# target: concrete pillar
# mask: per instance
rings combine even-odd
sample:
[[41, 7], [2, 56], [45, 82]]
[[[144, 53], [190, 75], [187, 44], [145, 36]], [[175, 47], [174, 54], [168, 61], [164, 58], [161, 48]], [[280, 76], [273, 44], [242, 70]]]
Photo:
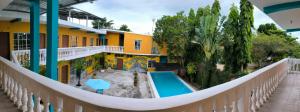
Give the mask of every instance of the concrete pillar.
[[30, 8], [30, 38], [31, 42], [30, 53], [30, 70], [34, 72], [39, 73], [39, 56], [40, 38], [40, 5], [40, 1], [38, 0], [31, 0], [30, 3], [31, 3]]
[[54, 80], [58, 80], [57, 71], [58, 49], [58, 2], [60, 1], [56, 0], [47, 0], [47, 53], [46, 70], [46, 76]]

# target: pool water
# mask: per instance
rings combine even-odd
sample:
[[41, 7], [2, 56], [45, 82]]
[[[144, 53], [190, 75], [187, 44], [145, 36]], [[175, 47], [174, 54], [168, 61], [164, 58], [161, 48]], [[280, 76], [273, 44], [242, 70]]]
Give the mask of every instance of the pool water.
[[166, 97], [178, 95], [183, 94], [191, 93], [192, 91], [182, 82], [178, 78], [174, 72], [150, 72], [152, 79], [160, 97]]

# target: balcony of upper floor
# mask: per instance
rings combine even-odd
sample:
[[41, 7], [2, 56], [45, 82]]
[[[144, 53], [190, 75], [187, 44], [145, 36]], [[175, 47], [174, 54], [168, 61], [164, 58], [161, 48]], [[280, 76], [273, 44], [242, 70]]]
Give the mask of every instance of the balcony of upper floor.
[[[299, 101], [297, 88], [300, 70], [300, 60], [288, 58], [284, 59], [239, 78], [210, 88], [185, 94], [163, 98], [142, 99], [126, 98], [103, 95], [90, 92], [73, 87], [50, 79], [17, 65], [17, 64], [0, 57], [0, 85], [2, 90], [0, 90], [6, 94], [1, 94], [1, 101], [6, 104], [14, 103], [18, 109], [25, 111], [32, 110], [38, 112], [45, 111], [49, 111], [49, 108], [43, 108], [52, 105], [53, 109], [62, 111], [91, 112], [100, 110], [106, 112], [139, 111], [175, 112], [180, 111], [191, 112], [228, 111], [237, 112], [235, 111], [249, 112], [264, 111], [297, 112], [299, 105], [295, 102]], [[9, 98], [11, 102], [3, 99]], [[0, 106], [0, 110], [6, 109]], [[3, 95], [8, 95], [8, 97], [4, 97]]]

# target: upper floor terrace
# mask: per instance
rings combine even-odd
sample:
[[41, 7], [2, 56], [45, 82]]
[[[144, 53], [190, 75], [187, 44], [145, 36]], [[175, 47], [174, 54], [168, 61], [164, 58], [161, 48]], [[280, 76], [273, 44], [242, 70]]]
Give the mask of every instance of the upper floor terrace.
[[[189, 112], [230, 111], [234, 112], [239, 111], [249, 112], [264, 111], [289, 111], [296, 112], [299, 105], [295, 100], [299, 100], [295, 94], [299, 94], [297, 90], [297, 82], [299, 71], [300, 59], [295, 59], [287, 58], [253, 72], [247, 75], [223, 84], [199, 91], [187, 94], [170, 97], [153, 99], [140, 99], [124, 98], [101, 95], [78, 89], [61, 83], [57, 81], [56, 67], [58, 60], [65, 60], [83, 56], [97, 52], [122, 52], [122, 47], [110, 48], [106, 46], [77, 48], [61, 48], [57, 49], [57, 32], [55, 31], [57, 18], [55, 18], [55, 12], [48, 15], [50, 19], [48, 29], [53, 29], [46, 32], [50, 38], [47, 45], [47, 50], [40, 50], [38, 45], [33, 42], [31, 50], [13, 52], [14, 62], [5, 59], [0, 56], [0, 85], [2, 90], [12, 102], [7, 103], [14, 103], [19, 110], [26, 111], [47, 112], [51, 111], [82, 112], [87, 112], [102, 111], [106, 112], [115, 111], [150, 111], [173, 112]], [[20, 66], [18, 62], [18, 56], [22, 57], [22, 54], [35, 60], [31, 60], [32, 66], [31, 71]], [[35, 67], [40, 63], [45, 63], [47, 67], [47, 78], [36, 73]], [[58, 0], [51, 0], [50, 6], [47, 10], [54, 12], [58, 10], [54, 7]], [[37, 37], [40, 33], [32, 33]], [[38, 26], [32, 25], [33, 29]]]
[[[28, 70], [10, 61], [0, 57], [0, 84], [2, 89], [8, 96], [18, 109], [25, 111], [34, 111], [38, 112], [45, 111], [49, 111], [49, 108], [44, 108], [49, 106], [56, 111], [79, 112], [106, 111], [104, 112], [127, 111], [162, 111], [173, 112], [182, 111], [189, 112], [230, 111], [256, 112], [257, 110], [264, 111], [270, 110], [275, 111], [287, 111], [296, 112], [298, 103], [294, 104], [286, 104], [279, 100], [289, 101], [296, 100], [291, 98], [297, 96], [296, 86], [297, 82], [296, 79], [299, 79], [299, 70], [300, 60], [288, 58], [279, 61], [242, 77], [223, 84], [203, 90], [176, 96], [163, 98], [145, 99], [124, 98], [102, 95], [82, 90], [50, 79]], [[277, 110], [274, 110], [275, 105]], [[286, 91], [282, 91], [283, 88]]]

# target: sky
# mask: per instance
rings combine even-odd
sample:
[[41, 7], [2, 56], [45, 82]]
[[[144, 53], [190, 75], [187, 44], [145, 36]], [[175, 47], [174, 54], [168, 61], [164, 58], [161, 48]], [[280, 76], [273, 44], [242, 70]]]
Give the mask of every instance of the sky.
[[[165, 15], [174, 15], [180, 11], [184, 11], [188, 15], [189, 10], [192, 8], [195, 10], [200, 7], [204, 7], [208, 5], [211, 6], [214, 0], [97, 0], [92, 3], [85, 3], [74, 6], [75, 7], [88, 12], [96, 15], [100, 17], [105, 17], [109, 20], [114, 20], [114, 28], [119, 28], [122, 24], [126, 24], [133, 32], [143, 34], [152, 34], [153, 28], [155, 28], [153, 21], [158, 19]], [[275, 23], [274, 21], [256, 7], [254, 9], [254, 27], [257, 28], [260, 24], [271, 23]], [[239, 7], [239, 0], [219, 0], [221, 7], [221, 15], [228, 15], [230, 7], [234, 4]], [[291, 35], [296, 37], [300, 37], [300, 32], [296, 32], [291, 34]], [[85, 24], [85, 22], [80, 22], [81, 24]]]

